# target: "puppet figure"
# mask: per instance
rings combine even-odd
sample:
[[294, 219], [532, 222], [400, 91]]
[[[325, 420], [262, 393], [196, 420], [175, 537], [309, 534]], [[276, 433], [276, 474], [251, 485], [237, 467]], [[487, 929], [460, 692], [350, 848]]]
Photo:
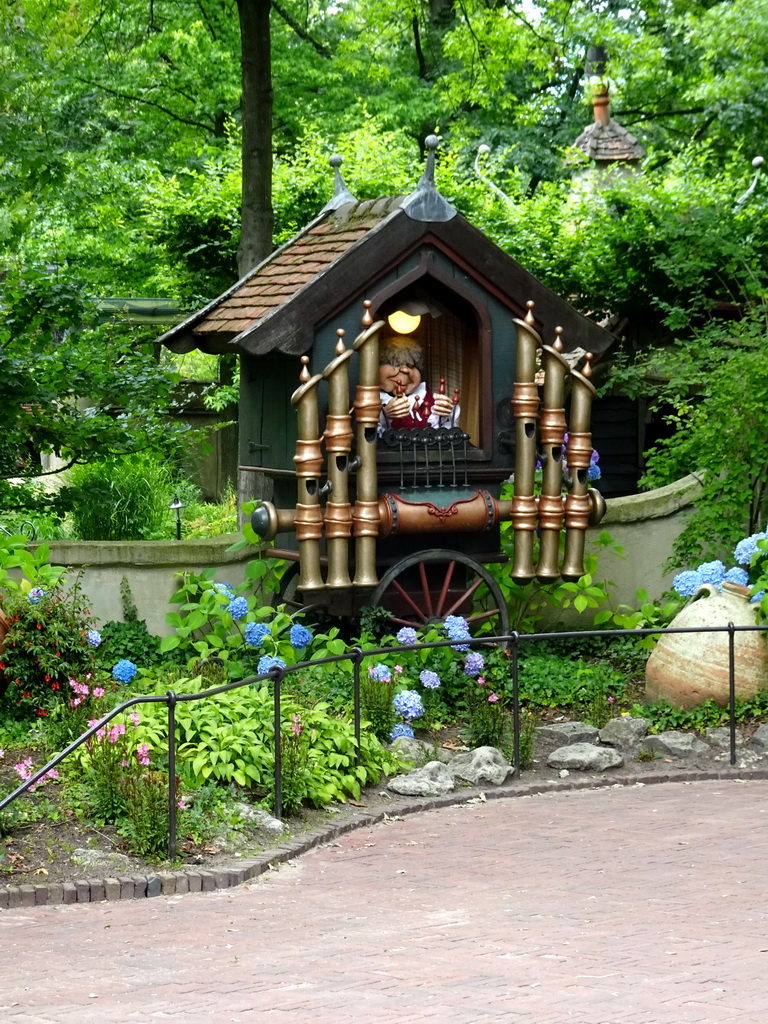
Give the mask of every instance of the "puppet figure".
[[454, 394], [454, 400], [444, 393], [434, 394], [422, 379], [423, 369], [423, 351], [418, 341], [409, 337], [398, 335], [389, 340], [381, 349], [379, 373], [380, 393], [382, 407], [379, 424], [380, 435], [388, 428], [402, 429], [458, 426], [460, 411], [457, 401], [458, 393]]

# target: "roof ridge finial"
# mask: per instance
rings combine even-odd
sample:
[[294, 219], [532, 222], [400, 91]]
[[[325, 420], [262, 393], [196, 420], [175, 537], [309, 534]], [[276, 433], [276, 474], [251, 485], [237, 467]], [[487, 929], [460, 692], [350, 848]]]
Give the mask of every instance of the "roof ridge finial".
[[328, 157], [328, 163], [334, 170], [334, 191], [332, 197], [326, 205], [322, 209], [321, 213], [331, 212], [338, 209], [342, 206], [351, 203], [357, 203], [357, 199], [348, 188], [341, 175], [340, 168], [343, 162], [343, 155], [336, 153]]
[[426, 165], [416, 187], [401, 204], [401, 209], [413, 220], [424, 222], [444, 222], [450, 220], [456, 215], [457, 211], [437, 190], [435, 182], [435, 153], [440, 141], [437, 135], [431, 134], [424, 139], [424, 145], [428, 151]]

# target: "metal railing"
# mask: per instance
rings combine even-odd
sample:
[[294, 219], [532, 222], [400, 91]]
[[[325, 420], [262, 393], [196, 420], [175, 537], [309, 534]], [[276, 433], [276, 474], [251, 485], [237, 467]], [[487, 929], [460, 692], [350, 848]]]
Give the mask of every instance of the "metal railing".
[[[265, 681], [273, 682], [274, 774], [274, 815], [279, 818], [282, 811], [281, 788], [282, 767], [281, 744], [281, 685], [287, 675], [318, 666], [351, 662], [353, 671], [353, 691], [356, 764], [360, 764], [361, 725], [360, 669], [366, 659], [401, 653], [405, 650], [443, 649], [457, 644], [456, 638], [434, 642], [363, 649], [355, 646], [343, 654], [304, 661], [288, 667], [274, 666], [267, 672], [196, 693], [178, 694], [171, 690], [163, 695], [134, 696], [116, 706], [46, 764], [0, 801], [0, 812], [38, 782], [114, 718], [138, 704], [163, 703], [167, 705], [168, 768], [169, 859], [174, 860], [177, 854], [176, 711], [177, 704], [207, 699], [233, 690]], [[521, 645], [536, 641], [580, 639], [591, 637], [642, 637], [663, 634], [706, 633], [728, 633], [729, 698], [728, 703], [730, 765], [736, 764], [736, 700], [735, 633], [768, 631], [768, 625], [737, 626], [730, 622], [725, 626], [665, 627], [630, 629], [594, 630], [524, 634], [514, 631], [504, 636], [468, 638], [457, 641], [472, 648], [503, 644], [510, 651], [510, 671], [512, 686], [513, 746], [513, 776], [519, 776], [520, 762], [519, 654]]]

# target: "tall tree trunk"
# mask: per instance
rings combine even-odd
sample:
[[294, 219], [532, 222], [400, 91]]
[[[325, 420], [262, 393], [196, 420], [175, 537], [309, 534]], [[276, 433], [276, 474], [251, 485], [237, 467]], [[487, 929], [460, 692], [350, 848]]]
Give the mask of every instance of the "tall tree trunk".
[[241, 277], [272, 253], [273, 212], [272, 207], [272, 125], [273, 95], [271, 73], [270, 0], [237, 0], [241, 34], [242, 87], [242, 196], [241, 235], [238, 250], [238, 269]]
[[[241, 277], [256, 266], [272, 252], [273, 213], [272, 204], [272, 123], [273, 95], [271, 73], [270, 0], [237, 0], [241, 35], [242, 88], [241, 112], [242, 120], [242, 184], [241, 235], [238, 250], [238, 269]], [[271, 480], [262, 474], [238, 471], [238, 503], [255, 499], [263, 500], [271, 496]], [[250, 464], [249, 441], [243, 415], [244, 404], [252, 401], [247, 386], [248, 375], [244, 362], [254, 360], [252, 356], [241, 356], [241, 387], [239, 417], [239, 451], [241, 464]]]

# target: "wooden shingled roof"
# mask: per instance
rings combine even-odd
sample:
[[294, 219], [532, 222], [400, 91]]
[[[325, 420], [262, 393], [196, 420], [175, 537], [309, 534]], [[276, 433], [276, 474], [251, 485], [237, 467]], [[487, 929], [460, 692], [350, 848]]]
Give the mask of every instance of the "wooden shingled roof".
[[509, 308], [512, 316], [523, 316], [527, 299], [536, 303], [537, 326], [545, 337], [552, 337], [555, 326], [563, 326], [566, 349], [580, 347], [599, 354], [613, 342], [613, 337], [543, 285], [464, 218], [438, 193], [428, 171], [417, 187], [409, 196], [385, 197], [358, 203], [347, 191], [335, 197], [315, 220], [211, 303], [162, 335], [159, 340], [174, 351], [240, 352], [258, 356], [276, 351], [289, 355], [306, 354], [313, 346], [315, 328], [331, 318], [352, 301], [375, 297], [382, 276], [414, 252], [429, 246], [440, 251]]
[[610, 119], [606, 125], [596, 121], [586, 127], [574, 142], [574, 146], [583, 152], [597, 163], [634, 162], [641, 160], [645, 155], [645, 151], [634, 136], [614, 120]]

